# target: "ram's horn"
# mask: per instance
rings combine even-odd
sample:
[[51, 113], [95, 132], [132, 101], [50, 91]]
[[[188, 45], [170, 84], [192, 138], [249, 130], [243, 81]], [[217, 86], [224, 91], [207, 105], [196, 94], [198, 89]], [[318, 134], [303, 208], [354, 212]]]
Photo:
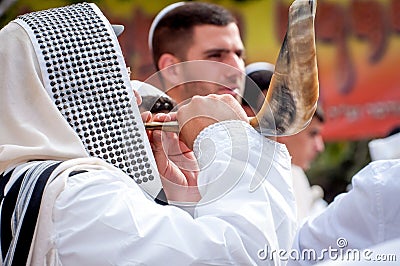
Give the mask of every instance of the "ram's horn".
[[[276, 63], [274, 73], [264, 103], [262, 107], [255, 117], [250, 118], [250, 124], [264, 135], [269, 136], [275, 136], [292, 135], [297, 133], [303, 129], [309, 124], [316, 109], [319, 94], [318, 70], [317, 65], [314, 23], [317, 5], [316, 0], [295, 0], [289, 8], [288, 25], [287, 31]], [[166, 131], [180, 131], [176, 121], [171, 122], [163, 123], [153, 122], [145, 124], [147, 130], [151, 130], [160, 129]]]
[[275, 67], [274, 73], [263, 105], [261, 109], [254, 118], [250, 118], [250, 124], [257, 129], [264, 135], [292, 135], [297, 133], [303, 129], [309, 124], [316, 109], [319, 93], [318, 70], [317, 65], [314, 24], [316, 9], [316, 0], [296, 0], [291, 5], [289, 11], [288, 27]]

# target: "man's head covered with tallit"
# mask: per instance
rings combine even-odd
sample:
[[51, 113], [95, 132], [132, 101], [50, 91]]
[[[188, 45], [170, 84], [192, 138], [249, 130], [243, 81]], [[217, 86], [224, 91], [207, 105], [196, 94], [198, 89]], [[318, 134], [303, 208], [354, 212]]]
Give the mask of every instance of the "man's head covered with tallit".
[[85, 3], [25, 14], [6, 25], [0, 32], [0, 121], [0, 174], [19, 164], [34, 160], [54, 160], [65, 161], [70, 159], [96, 157], [122, 170], [140, 184], [151, 184], [158, 176], [138, 109], [122, 53], [117, 39], [118, 29], [111, 25], [95, 4]]

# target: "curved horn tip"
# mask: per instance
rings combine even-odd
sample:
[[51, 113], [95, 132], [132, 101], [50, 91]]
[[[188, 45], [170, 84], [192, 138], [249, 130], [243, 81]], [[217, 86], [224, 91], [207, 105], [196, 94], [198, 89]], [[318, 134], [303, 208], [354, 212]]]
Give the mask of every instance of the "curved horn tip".
[[316, 13], [317, 1], [318, 0], [294, 0], [291, 5], [291, 7], [300, 6], [306, 7], [308, 5], [310, 12], [314, 17]]
[[317, 4], [317, 0], [309, 0], [310, 9], [312, 14], [315, 15], [316, 11]]

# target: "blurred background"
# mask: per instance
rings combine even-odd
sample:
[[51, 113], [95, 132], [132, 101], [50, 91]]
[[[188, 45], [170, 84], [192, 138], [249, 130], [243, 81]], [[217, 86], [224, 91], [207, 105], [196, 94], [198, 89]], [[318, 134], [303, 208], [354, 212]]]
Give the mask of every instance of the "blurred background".
[[[370, 162], [370, 157], [367, 144], [371, 139], [384, 137], [396, 126], [400, 124], [400, 0], [319, 0], [316, 19], [316, 40], [320, 87], [320, 102], [325, 111], [326, 119], [323, 135], [327, 148], [317, 159], [307, 173], [311, 183], [320, 185], [325, 190], [325, 200], [331, 202], [336, 195], [345, 191], [353, 175]], [[292, 1], [287, 0], [210, 0], [209, 1], [226, 7], [237, 16], [246, 50], [246, 64], [261, 61], [275, 63], [286, 30], [288, 9]], [[96, 3], [112, 24], [124, 24], [126, 30], [119, 38], [127, 65], [131, 67], [132, 79], [145, 80], [155, 72], [147, 44], [148, 32], [153, 18], [163, 7], [177, 1], [112, 0], [90, 1]], [[21, 0], [0, 0], [0, 28], [20, 14], [77, 3], [82, 1], [52, 0], [41, 1]]]

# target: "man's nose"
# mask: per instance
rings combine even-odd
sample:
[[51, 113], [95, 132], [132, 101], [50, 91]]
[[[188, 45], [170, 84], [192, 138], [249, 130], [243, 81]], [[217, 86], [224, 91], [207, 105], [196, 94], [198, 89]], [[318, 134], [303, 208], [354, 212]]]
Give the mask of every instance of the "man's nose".
[[237, 55], [236, 53], [232, 52], [226, 56], [225, 61], [224, 63], [229, 65], [238, 70], [242, 72], [244, 72], [245, 68], [245, 64], [243, 58]]
[[245, 67], [244, 60], [240, 57], [234, 53], [229, 54], [224, 61], [225, 64], [228, 65], [225, 75], [231, 82], [237, 83], [238, 81], [243, 79], [245, 75]]
[[316, 149], [319, 153], [323, 152], [325, 148], [324, 143], [322, 136], [317, 136], [315, 141], [316, 145]]

